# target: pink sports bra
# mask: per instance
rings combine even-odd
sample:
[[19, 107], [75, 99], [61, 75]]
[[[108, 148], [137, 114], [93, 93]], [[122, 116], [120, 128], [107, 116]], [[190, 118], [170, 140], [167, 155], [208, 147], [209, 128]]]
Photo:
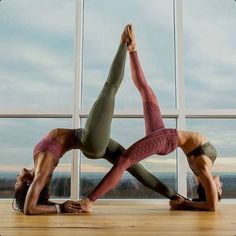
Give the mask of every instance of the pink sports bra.
[[43, 152], [48, 152], [52, 153], [55, 159], [55, 165], [57, 165], [59, 161], [60, 158], [64, 155], [65, 151], [61, 143], [58, 141], [49, 133], [37, 144], [35, 146], [33, 150], [33, 153], [34, 161], [38, 153]]

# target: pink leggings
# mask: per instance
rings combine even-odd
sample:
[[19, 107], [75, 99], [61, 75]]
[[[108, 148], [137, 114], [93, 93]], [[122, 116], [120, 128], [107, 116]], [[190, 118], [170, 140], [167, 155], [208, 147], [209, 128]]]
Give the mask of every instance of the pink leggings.
[[102, 196], [116, 186], [121, 178], [126, 169], [127, 169], [134, 164], [152, 155], [157, 154], [162, 155], [166, 155], [170, 153], [176, 149], [178, 145], [178, 137], [176, 129], [166, 129], [163, 122], [158, 102], [156, 97], [154, 93], [147, 83], [144, 76], [141, 66], [139, 61], [137, 52], [130, 53], [131, 71], [133, 81], [140, 93], [142, 98], [144, 115], [146, 136], [136, 142], [127, 149], [120, 157], [117, 162], [96, 187], [87, 197], [92, 201], [94, 201]]

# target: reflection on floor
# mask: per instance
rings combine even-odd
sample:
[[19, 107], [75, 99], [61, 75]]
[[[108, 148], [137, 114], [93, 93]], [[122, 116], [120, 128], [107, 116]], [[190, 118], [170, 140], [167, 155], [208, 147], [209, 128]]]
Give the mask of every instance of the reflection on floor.
[[85, 235], [159, 235], [171, 236], [173, 235], [193, 235], [198, 236], [205, 235], [209, 236], [213, 235], [228, 236], [236, 236], [236, 204], [227, 204], [221, 203], [219, 210], [216, 212], [208, 212], [170, 211], [167, 202], [163, 203], [153, 202], [143, 202], [101, 201], [96, 203], [92, 214], [69, 215], [26, 216], [12, 210], [10, 202], [0, 201], [0, 236], [22, 235], [26, 236], [31, 235], [33, 236], [44, 235], [56, 236]]

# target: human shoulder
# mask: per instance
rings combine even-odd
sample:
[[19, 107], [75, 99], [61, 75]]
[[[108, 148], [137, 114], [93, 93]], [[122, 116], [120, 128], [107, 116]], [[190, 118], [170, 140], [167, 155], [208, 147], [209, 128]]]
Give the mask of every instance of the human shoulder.
[[55, 159], [53, 155], [49, 152], [45, 151], [47, 152], [43, 152], [39, 153], [36, 159], [35, 164], [35, 174], [41, 173], [45, 173], [47, 175], [51, 175], [54, 170], [56, 166], [55, 165]]
[[195, 170], [197, 170], [198, 176], [205, 175], [209, 175], [211, 172], [211, 168], [212, 164], [210, 159], [208, 159], [210, 158], [204, 155], [202, 155], [195, 158], [195, 159], [192, 165]]

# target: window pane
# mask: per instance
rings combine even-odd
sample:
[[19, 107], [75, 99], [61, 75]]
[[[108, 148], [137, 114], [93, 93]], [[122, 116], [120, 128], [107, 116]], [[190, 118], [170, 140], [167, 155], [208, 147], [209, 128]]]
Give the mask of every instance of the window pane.
[[[126, 148], [127, 148], [136, 141], [144, 136], [144, 126], [143, 119], [129, 118], [131, 119], [113, 119], [112, 128], [112, 133], [111, 137], [114, 139]], [[175, 177], [176, 163], [176, 156], [175, 152], [165, 156], [160, 156], [154, 155], [148, 158], [140, 163], [149, 171], [169, 186], [175, 189], [176, 181]], [[108, 193], [103, 197], [108, 198], [120, 198], [122, 199], [135, 198], [139, 199], [144, 198], [163, 198], [162, 196], [153, 191], [148, 189], [145, 187], [133, 177], [129, 173], [125, 173], [122, 178], [117, 187]], [[89, 159], [82, 155], [81, 166], [82, 173], [81, 194], [82, 196], [86, 196], [96, 185], [109, 170], [111, 169], [112, 165], [105, 160], [101, 159], [95, 160]], [[165, 123], [166, 127], [176, 128], [176, 123], [174, 119], [165, 119]], [[83, 124], [85, 121], [83, 119]]]
[[[13, 196], [16, 175], [20, 172], [23, 167], [30, 169], [33, 167], [33, 160], [32, 151], [34, 147], [41, 139], [45, 135], [52, 129], [56, 127], [71, 127], [72, 123], [71, 119], [34, 119], [21, 118], [17, 119], [0, 119], [0, 144], [1, 148], [0, 159], [0, 198], [5, 198]], [[71, 160], [72, 153], [68, 152], [60, 161], [55, 171], [51, 184], [51, 197], [66, 197], [70, 196], [70, 182]]]
[[[213, 175], [220, 175], [221, 179], [223, 183], [223, 198], [236, 198], [236, 176], [235, 172], [236, 168], [236, 148], [235, 144], [236, 136], [236, 119], [187, 119], [187, 129], [197, 131], [205, 135], [214, 146], [216, 147], [218, 154], [217, 158], [213, 166]], [[193, 193], [194, 184], [192, 187], [189, 180], [188, 193], [190, 198]], [[193, 179], [189, 177], [190, 180], [194, 180]]]
[[[172, 0], [149, 0], [148, 3], [143, 0], [116, 1], [96, 0], [85, 0], [84, 15], [84, 58], [83, 97], [82, 101], [84, 109], [91, 107], [103, 85], [107, 77], [110, 66], [119, 44], [121, 32], [126, 24], [132, 22], [135, 28], [137, 39], [138, 50], [141, 64], [143, 68], [146, 79], [158, 96], [161, 106], [167, 108], [175, 108], [174, 58], [174, 47], [173, 40], [174, 36], [173, 27], [173, 11]], [[142, 107], [140, 96], [131, 80], [130, 72], [129, 57], [127, 57], [125, 75], [123, 81], [116, 97], [116, 109], [120, 110], [137, 111], [141, 111]]]
[[235, 74], [236, 76], [236, 46], [235, 42], [236, 34], [235, 28], [236, 22], [235, 5], [235, 1], [209, 0], [208, 1], [202, 0], [183, 0], [184, 28], [184, 46], [185, 68], [186, 94], [186, 105], [190, 108], [221, 108], [236, 109], [235, 99], [236, 100]]
[[19, 110], [21, 108], [37, 108], [49, 110], [60, 108], [72, 109], [74, 58], [74, 24], [75, 0], [69, 1], [65, 1], [59, 0], [55, 2], [48, 0], [37, 1], [33, 0], [30, 1], [22, 0], [20, 1], [1, 1], [0, 14], [0, 43], [1, 47], [0, 62], [0, 78], [1, 83], [0, 92], [0, 107]]

